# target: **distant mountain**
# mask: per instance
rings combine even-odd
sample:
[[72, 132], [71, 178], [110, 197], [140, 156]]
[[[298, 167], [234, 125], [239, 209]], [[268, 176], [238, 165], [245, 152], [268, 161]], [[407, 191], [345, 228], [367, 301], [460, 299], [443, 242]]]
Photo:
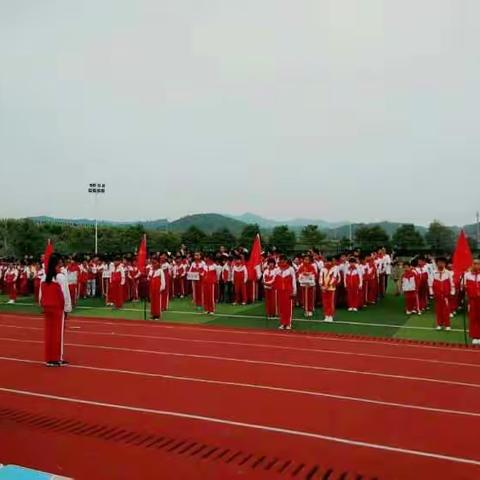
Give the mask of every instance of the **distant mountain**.
[[[139, 224], [143, 226], [147, 229], [159, 229], [163, 230], [166, 229], [169, 223], [167, 219], [157, 219], [159, 220], [143, 221], [129, 221], [121, 222], [117, 221], [101, 220], [98, 221], [98, 225], [107, 226], [116, 226], [123, 227], [137, 225]], [[96, 223], [94, 219], [72, 219], [58, 218], [46, 216], [37, 216], [35, 217], [27, 217], [31, 220], [37, 223], [51, 223], [69, 225], [92, 226]]]
[[173, 231], [182, 232], [188, 229], [189, 227], [194, 226], [204, 231], [205, 233], [210, 234], [215, 231], [221, 229], [227, 229], [235, 235], [239, 235], [242, 229], [245, 227], [246, 223], [240, 221], [226, 216], [214, 213], [208, 213], [206, 214], [201, 214], [189, 215], [181, 218], [169, 223], [168, 230]]
[[[355, 223], [351, 225], [353, 237], [355, 235], [355, 231], [360, 227], [368, 226], [369, 227], [375, 226], [379, 226], [386, 231], [387, 234], [391, 237], [401, 225], [405, 223], [382, 221], [382, 222], [362, 223]], [[349, 224], [343, 225], [337, 228], [331, 228], [326, 232], [329, 238], [335, 238], [340, 239], [344, 237], [349, 237], [350, 233], [350, 226]], [[423, 235], [426, 233], [427, 229], [426, 227], [416, 225], [415, 228]]]
[[270, 229], [280, 225], [285, 225], [297, 229], [309, 225], [316, 225], [321, 229], [327, 229], [339, 227], [347, 224], [349, 222], [330, 222], [322, 220], [314, 219], [297, 218], [288, 220], [275, 220], [262, 217], [252, 213], [246, 213], [239, 216], [231, 216], [232, 218], [248, 224], [258, 224], [262, 228]]

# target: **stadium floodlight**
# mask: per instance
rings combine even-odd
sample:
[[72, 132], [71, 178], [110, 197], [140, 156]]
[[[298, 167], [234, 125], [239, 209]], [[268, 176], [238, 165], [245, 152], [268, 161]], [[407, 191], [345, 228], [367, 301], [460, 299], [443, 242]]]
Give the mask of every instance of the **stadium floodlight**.
[[99, 253], [98, 252], [98, 224], [97, 203], [97, 199], [99, 194], [105, 194], [106, 190], [106, 184], [98, 182], [96, 183], [90, 183], [88, 187], [88, 193], [94, 195], [94, 199], [95, 221], [95, 254]]

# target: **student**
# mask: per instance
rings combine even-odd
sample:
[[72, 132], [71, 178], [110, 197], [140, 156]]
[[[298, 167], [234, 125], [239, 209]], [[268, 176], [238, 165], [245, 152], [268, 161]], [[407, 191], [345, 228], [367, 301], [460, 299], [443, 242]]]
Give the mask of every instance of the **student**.
[[320, 271], [319, 278], [320, 289], [321, 287], [323, 309], [325, 318], [324, 319], [325, 322], [333, 322], [335, 314], [335, 304], [336, 290], [340, 280], [340, 275], [332, 257], [328, 257], [323, 267]]
[[279, 255], [278, 272], [275, 279], [275, 287], [278, 297], [278, 311], [280, 319], [280, 324], [279, 329], [291, 330], [293, 314], [293, 307], [297, 292], [297, 287], [295, 270], [287, 261], [285, 255]]
[[108, 291], [109, 299], [115, 310], [116, 309], [120, 309], [123, 307], [124, 299], [124, 294], [123, 287], [126, 281], [124, 268], [119, 257], [116, 257], [113, 263], [113, 267], [111, 272]]
[[162, 310], [161, 306], [162, 292], [164, 292], [166, 285], [164, 272], [158, 259], [153, 257], [152, 262], [152, 267], [149, 273], [149, 286], [150, 306], [151, 318], [155, 320], [160, 319]]
[[248, 280], [248, 271], [246, 266], [244, 262], [243, 256], [236, 258], [233, 269], [233, 273], [234, 299], [233, 305], [241, 304], [244, 305], [246, 304], [247, 298], [246, 284]]
[[300, 288], [300, 303], [303, 307], [305, 317], [312, 317], [313, 315], [315, 304], [315, 300], [316, 280], [318, 276], [318, 272], [316, 266], [312, 262], [310, 255], [305, 255], [296, 273]]
[[426, 262], [425, 258], [420, 257], [413, 265], [418, 276], [418, 286], [419, 308], [421, 312], [426, 311], [428, 307], [429, 299], [429, 271]]
[[213, 259], [213, 255], [206, 255], [205, 264], [205, 271], [202, 284], [203, 293], [202, 297], [203, 301], [203, 308], [205, 312], [210, 315], [213, 315], [215, 311], [216, 296], [215, 293], [217, 282], [217, 267]]
[[222, 268], [222, 280], [224, 288], [224, 303], [232, 303], [233, 301], [233, 257], [229, 256], [226, 260]]
[[443, 328], [447, 331], [451, 331], [450, 320], [450, 309], [449, 300], [451, 296], [455, 294], [455, 290], [452, 272], [446, 269], [447, 261], [446, 257], [439, 257], [436, 261], [436, 270], [432, 277], [430, 277], [429, 285], [430, 295], [434, 297], [435, 305], [436, 321], [437, 325], [435, 329], [440, 330]]
[[200, 252], [195, 252], [194, 256], [194, 260], [188, 269], [187, 278], [191, 283], [192, 292], [193, 298], [193, 302], [199, 311], [203, 306], [203, 288], [202, 284], [205, 271], [205, 263], [202, 259], [202, 256]]
[[64, 327], [65, 315], [72, 310], [69, 288], [66, 276], [62, 272], [60, 274], [63, 263], [58, 255], [52, 254], [49, 260], [46, 275], [40, 286], [40, 303], [43, 311], [45, 322], [45, 361], [47, 367], [57, 367], [64, 366], [68, 364], [63, 357], [63, 345]]
[[163, 291], [162, 289], [161, 296], [161, 310], [164, 311], [168, 310], [170, 297], [171, 277], [171, 266], [168, 261], [168, 257], [165, 253], [160, 256], [160, 261], [161, 267], [163, 271], [165, 280], [165, 287]]
[[265, 300], [265, 309], [267, 318], [273, 318], [277, 316], [278, 309], [277, 304], [277, 292], [275, 288], [276, 277], [278, 273], [278, 269], [276, 266], [276, 262], [274, 258], [269, 258], [267, 261], [267, 265], [263, 273], [263, 281]]
[[421, 311], [419, 305], [419, 301], [418, 294], [419, 290], [420, 278], [417, 272], [414, 267], [414, 265], [406, 263], [407, 268], [406, 269], [402, 276], [402, 291], [405, 297], [406, 313], [408, 315], [414, 314], [418, 313], [421, 316]]
[[465, 274], [464, 281], [468, 301], [469, 334], [473, 345], [480, 345], [480, 259], [475, 259], [471, 270]]
[[11, 304], [15, 303], [17, 296], [17, 287], [18, 271], [15, 267], [13, 263], [10, 263], [4, 275], [5, 290], [9, 297], [8, 303]]
[[360, 296], [362, 291], [363, 284], [363, 280], [362, 275], [358, 267], [357, 261], [355, 257], [350, 257], [349, 261], [349, 265], [345, 273], [344, 283], [347, 294], [347, 304], [349, 312], [357, 312], [361, 304], [361, 300]]

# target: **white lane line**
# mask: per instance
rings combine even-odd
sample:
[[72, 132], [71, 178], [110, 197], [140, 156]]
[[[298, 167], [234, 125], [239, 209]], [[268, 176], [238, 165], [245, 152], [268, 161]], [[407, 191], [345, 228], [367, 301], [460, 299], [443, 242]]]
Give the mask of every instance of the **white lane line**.
[[[374, 323], [364, 322], [360, 320], [355, 322], [351, 321], [342, 321], [336, 320], [332, 325], [340, 324], [360, 326], [382, 328], [407, 329], [416, 330], [425, 330], [432, 331], [433, 327], [414, 326], [402, 324], [394, 324]], [[217, 317], [224, 318], [255, 319], [260, 321], [265, 320], [265, 316], [255, 315], [229, 314], [225, 314], [215, 313], [213, 318]], [[171, 313], [175, 314], [199, 316], [205, 316], [202, 312], [181, 311], [173, 310], [169, 310], [165, 313]], [[318, 320], [301, 318], [293, 318], [292, 322], [299, 322], [317, 324], [326, 324], [322, 320]], [[102, 310], [111, 311], [111, 308], [107, 307], [99, 307], [83, 306], [77, 305], [74, 309], [93, 310]], [[122, 311], [129, 312], [143, 312], [143, 309], [122, 308]], [[18, 303], [17, 301], [16, 305], [35, 306], [35, 303]], [[451, 332], [463, 332], [463, 329], [452, 328]], [[207, 319], [211, 321], [211, 318], [204, 317]]]
[[[115, 373], [136, 376], [158, 378], [184, 382], [202, 383], [216, 385], [238, 387], [248, 389], [253, 389], [296, 394], [308, 396], [319, 397], [368, 404], [424, 411], [445, 414], [475, 417], [480, 417], [480, 413], [459, 410], [455, 410], [392, 402], [374, 400], [363, 397], [356, 397], [306, 390], [296, 389], [266, 385], [216, 380], [197, 377], [191, 377], [136, 371], [121, 369], [98, 367], [94, 367], [86, 365], [70, 364], [69, 368], [110, 373]], [[30, 364], [42, 365], [45, 363], [40, 361], [11, 357], [5, 357], [1, 356], [0, 360], [7, 361]]]
[[[476, 388], [480, 388], [480, 384], [445, 380], [428, 377], [418, 377], [390, 374], [375, 372], [370, 372], [311, 365], [276, 362], [264, 361], [229, 357], [206, 355], [169, 352], [106, 346], [104, 345], [95, 345], [72, 343], [65, 343], [65, 346], [105, 350], [147, 354], [163, 356], [168, 356], [218, 361], [223, 362], [227, 361], [231, 362], [248, 364], [290, 368], [341, 373], [386, 378], [441, 384]], [[43, 344], [43, 341], [25, 340], [4, 337], [0, 337], [0, 341], [8, 341], [22, 343], [28, 343]]]
[[[97, 332], [84, 330], [78, 331], [70, 329], [76, 327], [70, 327], [67, 331], [70, 333], [80, 335], [95, 335], [111, 337], [123, 337], [144, 339], [161, 340], [189, 343], [222, 345], [248, 347], [253, 348], [265, 348], [288, 351], [316, 353], [371, 358], [390, 359], [394, 360], [411, 361], [442, 365], [467, 367], [480, 368], [480, 364], [467, 363], [463, 362], [452, 362], [448, 361], [389, 355], [361, 353], [347, 351], [324, 349], [312, 348], [292, 347], [280, 345], [237, 342], [216, 340], [206, 340], [167, 336], [143, 335], [126, 333], [106, 332]], [[4, 325], [0, 324], [0, 327], [10, 328], [24, 330], [38, 330], [43, 331], [42, 327], [31, 327], [12, 325]]]
[[[318, 332], [299, 332], [294, 335], [290, 334], [283, 334], [277, 331], [256, 331], [255, 329], [247, 330], [225, 328], [220, 326], [216, 328], [209, 328], [202, 325], [192, 326], [188, 326], [184, 324], [173, 325], [148, 321], [147, 324], [143, 323], [139, 324], [137, 320], [130, 320], [120, 319], [113, 321], [106, 319], [105, 320], [98, 318], [95, 320], [88, 319], [84, 317], [79, 318], [73, 317], [69, 317], [68, 322], [72, 323], [115, 326], [135, 328], [142, 328], [184, 330], [193, 331], [197, 333], [205, 332], [209, 332], [217, 334], [230, 334], [254, 336], [265, 336], [275, 338], [285, 338], [296, 340], [305, 339], [318, 341], [339, 342], [345, 343], [381, 345], [390, 347], [411, 348], [416, 348], [432, 350], [439, 350], [464, 354], [480, 354], [480, 348], [472, 348], [464, 349], [454, 348], [458, 344], [452, 343], [452, 346], [424, 345], [420, 343], [408, 343], [400, 341], [395, 341], [387, 342], [378, 337], [378, 340], [370, 340], [362, 338], [342, 337], [335, 337], [335, 332], [331, 332], [331, 337], [326, 334], [318, 334]], [[19, 317], [39, 321], [44, 319], [39, 315], [34, 316], [22, 315], [14, 315], [16, 322]], [[0, 317], [9, 315], [8, 313], [0, 312]]]
[[315, 439], [340, 444], [396, 453], [413, 456], [427, 458], [477, 466], [480, 466], [480, 460], [441, 454], [439, 453], [395, 447], [389, 445], [373, 443], [345, 438], [273, 426], [235, 421], [217, 417], [212, 417], [180, 412], [145, 408], [119, 404], [115, 404], [62, 396], [48, 394], [37, 392], [0, 387], [1, 392], [17, 395], [33, 397], [84, 405], [108, 408], [139, 413], [144, 413], [205, 422], [262, 431]]

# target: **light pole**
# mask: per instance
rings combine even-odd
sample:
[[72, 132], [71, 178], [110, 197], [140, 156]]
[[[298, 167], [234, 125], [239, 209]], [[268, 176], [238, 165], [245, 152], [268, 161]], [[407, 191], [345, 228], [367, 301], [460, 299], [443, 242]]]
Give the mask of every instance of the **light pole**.
[[99, 253], [98, 252], [98, 227], [97, 202], [97, 198], [99, 194], [105, 194], [105, 183], [90, 183], [88, 189], [89, 193], [94, 195], [94, 199], [95, 221], [95, 254]]

